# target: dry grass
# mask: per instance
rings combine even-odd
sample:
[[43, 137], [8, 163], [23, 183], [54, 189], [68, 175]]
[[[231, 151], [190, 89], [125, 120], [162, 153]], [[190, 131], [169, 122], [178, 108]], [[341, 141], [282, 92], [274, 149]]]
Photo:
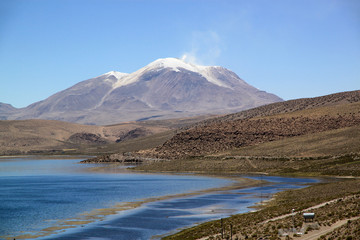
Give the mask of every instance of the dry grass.
[[354, 153], [360, 152], [360, 130], [360, 126], [345, 128], [323, 132], [283, 139], [281, 140], [263, 143], [258, 145], [245, 147], [226, 152], [220, 155], [227, 156], [225, 155], [258, 156], [271, 156], [275, 157], [288, 156], [286, 157], [295, 156], [300, 156], [304, 157], [311, 156], [339, 155], [353, 152]]
[[360, 155], [356, 154], [348, 154], [334, 157], [330, 156], [310, 158], [312, 157], [301, 158], [253, 157], [228, 157], [224, 158], [214, 157], [199, 157], [176, 160], [154, 162], [136, 167], [136, 170], [155, 172], [180, 172], [203, 173], [219, 174], [260, 173], [265, 173], [275, 175], [302, 176], [360, 176]]
[[303, 116], [314, 117], [328, 116], [335, 117], [339, 115], [345, 116], [348, 115], [359, 115], [360, 113], [360, 102], [353, 102], [355, 103], [350, 103], [340, 104], [332, 106], [332, 105], [328, 106], [324, 106], [296, 111], [292, 112], [282, 113], [274, 115], [267, 116], [261, 117], [256, 117], [259, 118], [264, 118], [268, 119], [275, 118], [294, 118]]

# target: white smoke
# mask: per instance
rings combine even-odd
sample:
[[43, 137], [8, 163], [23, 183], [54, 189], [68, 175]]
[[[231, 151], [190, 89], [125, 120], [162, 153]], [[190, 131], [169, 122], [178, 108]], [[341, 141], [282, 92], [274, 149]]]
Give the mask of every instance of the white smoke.
[[199, 62], [199, 61], [193, 53], [184, 53], [181, 58], [181, 60], [185, 61], [186, 62], [195, 64], [200, 65], [202, 64], [200, 63]]
[[199, 65], [215, 65], [216, 61], [221, 54], [221, 44], [219, 35], [213, 31], [207, 31], [203, 32], [197, 31], [192, 33], [191, 46], [190, 51], [183, 53], [181, 59], [187, 62]]

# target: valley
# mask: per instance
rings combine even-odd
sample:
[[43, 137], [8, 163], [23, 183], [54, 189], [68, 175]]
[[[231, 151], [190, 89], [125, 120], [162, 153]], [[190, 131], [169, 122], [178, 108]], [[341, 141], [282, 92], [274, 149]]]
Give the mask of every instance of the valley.
[[[328, 239], [324, 236], [353, 236], [355, 240], [360, 233], [353, 229], [359, 229], [360, 182], [360, 91], [352, 91], [314, 98], [293, 100], [270, 104], [228, 115], [206, 116], [179, 119], [138, 121], [105, 126], [85, 125], [49, 120], [21, 120], [0, 122], [2, 135], [0, 148], [2, 155], [11, 154], [86, 154], [99, 156], [82, 162], [88, 163], [139, 163], [132, 171], [146, 173], [182, 173], [203, 174], [228, 178], [242, 174], [275, 175], [297, 177], [321, 177], [323, 182], [306, 188], [281, 192], [270, 201], [257, 206], [257, 211], [233, 216], [223, 220], [225, 235], [221, 237], [220, 220], [208, 222], [181, 231], [163, 239], [229, 239], [231, 234], [236, 239], [289, 239], [279, 236], [279, 232], [287, 233], [289, 237], [295, 237], [296, 233], [288, 232], [292, 222], [291, 209], [297, 209], [295, 223], [299, 231], [307, 226], [308, 230], [300, 239], [313, 239], [319, 231], [320, 239]], [[300, 214], [303, 210], [321, 203], [325, 206], [316, 209], [316, 225], [303, 225]], [[324, 203], [332, 201], [330, 206]], [[331, 211], [336, 208], [342, 211]], [[233, 230], [230, 235], [230, 224]]]

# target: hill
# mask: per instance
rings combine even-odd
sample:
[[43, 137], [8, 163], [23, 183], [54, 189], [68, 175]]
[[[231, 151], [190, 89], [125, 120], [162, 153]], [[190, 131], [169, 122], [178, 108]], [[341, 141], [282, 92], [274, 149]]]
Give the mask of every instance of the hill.
[[[315, 103], [322, 99], [333, 99], [331, 95], [324, 97], [302, 100], [311, 103], [312, 107], [307, 106], [301, 110], [271, 115], [262, 112], [263, 116], [256, 115], [252, 118], [235, 118], [231, 115], [203, 121], [195, 126], [178, 133], [158, 147], [152, 149], [140, 151], [136, 154], [143, 156], [164, 159], [174, 159], [170, 161], [159, 161], [137, 167], [137, 170], [148, 171], [187, 172], [204, 172], [213, 174], [244, 173], [259, 173], [287, 175], [312, 176], [326, 175], [339, 176], [359, 176], [360, 172], [360, 114], [360, 102], [358, 96], [360, 91], [345, 93], [338, 93], [336, 99], [342, 99], [328, 104], [322, 104], [319, 108]], [[249, 111], [260, 112], [257, 108]], [[240, 113], [234, 116], [244, 114]]]
[[[360, 102], [360, 95], [359, 90], [355, 91], [343, 92], [318, 97], [310, 98], [303, 98], [291, 100], [275, 103], [269, 104], [235, 113], [199, 122], [199, 125], [206, 125], [215, 122], [227, 121], [232, 120], [247, 119], [259, 117], [263, 117], [280, 114], [295, 112], [308, 109], [317, 109], [311, 113], [318, 112], [322, 114], [327, 114], [324, 112], [319, 112], [319, 107], [333, 106], [351, 103]], [[331, 110], [329, 108], [324, 108], [325, 111]]]
[[302, 136], [351, 127], [360, 126], [360, 91], [354, 91], [352, 92], [340, 93], [316, 98], [293, 100], [269, 105], [217, 118], [204, 121], [193, 127], [179, 133], [162, 145], [146, 153], [161, 158], [181, 158], [187, 156], [200, 156], [228, 150], [241, 148], [284, 139], [289, 139], [293, 137]]

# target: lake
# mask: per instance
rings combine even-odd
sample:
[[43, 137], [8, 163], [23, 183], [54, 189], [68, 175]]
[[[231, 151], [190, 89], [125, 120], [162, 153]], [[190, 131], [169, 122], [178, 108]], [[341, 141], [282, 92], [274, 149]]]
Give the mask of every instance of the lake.
[[[136, 202], [155, 197], [171, 195], [227, 186], [235, 182], [227, 179], [187, 175], [141, 174], [124, 171], [113, 170], [119, 173], [104, 173], [89, 170], [100, 165], [86, 164], [77, 164], [80, 159], [52, 159], [14, 158], [12, 159], [0, 159], [0, 235], [2, 239], [17, 237], [21, 235], [25, 238], [35, 237], [39, 239], [87, 239], [91, 240], [114, 239], [142, 239], [159, 238], [164, 234], [201, 222], [249, 211], [249, 207], [279, 191], [285, 189], [301, 187], [305, 184], [317, 181], [312, 179], [288, 178], [265, 176], [246, 176], [250, 178], [268, 180], [269, 184], [257, 187], [233, 190], [212, 192], [195, 195], [184, 196], [156, 201], [147, 201], [135, 208], [115, 213], [110, 210], [118, 210], [129, 206], [128, 202]], [[94, 209], [103, 209], [94, 213]]]

